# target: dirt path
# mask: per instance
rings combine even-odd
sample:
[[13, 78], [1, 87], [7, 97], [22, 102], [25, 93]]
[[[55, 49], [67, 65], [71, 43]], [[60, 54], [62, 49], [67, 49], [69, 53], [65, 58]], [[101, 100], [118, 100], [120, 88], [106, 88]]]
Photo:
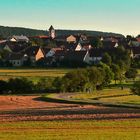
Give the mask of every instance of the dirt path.
[[88, 119], [124, 119], [131, 118], [140, 119], [140, 111], [139, 109], [117, 108], [105, 107], [101, 106], [85, 105], [75, 105], [71, 104], [53, 103], [40, 101], [34, 100], [39, 97], [37, 96], [0, 96], [0, 121], [20, 121], [47, 120], [69, 120]]

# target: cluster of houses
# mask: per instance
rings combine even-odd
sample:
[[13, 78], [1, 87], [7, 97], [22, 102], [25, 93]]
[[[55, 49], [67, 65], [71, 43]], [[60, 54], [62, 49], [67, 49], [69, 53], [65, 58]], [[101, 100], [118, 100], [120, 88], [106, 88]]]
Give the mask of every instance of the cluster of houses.
[[[70, 62], [85, 63], [91, 65], [89, 64], [97, 63], [102, 60], [103, 53], [108, 50], [111, 51], [121, 45], [130, 50], [130, 54], [132, 58], [135, 58], [140, 57], [140, 37], [135, 38], [131, 39], [130, 40], [123, 37], [113, 37], [115, 36], [102, 37], [88, 36], [84, 34], [73, 35], [63, 36], [57, 36], [55, 29], [54, 29], [52, 25], [49, 29], [49, 35], [45, 36], [38, 36], [28, 37], [21, 35], [19, 36], [15, 35], [11, 37], [6, 40], [0, 40], [0, 52], [4, 52], [4, 57], [1, 57], [3, 62], [7, 62], [16, 67], [25, 65], [29, 61], [32, 66], [36, 66], [37, 62], [43, 62], [43, 65], [48, 66], [52, 66], [50, 65], [57, 64], [58, 67], [61, 61]], [[39, 40], [43, 41], [45, 45], [41, 46], [40, 44], [34, 43], [32, 42], [35, 40]], [[98, 47], [92, 42], [97, 42], [95, 41], [99, 40], [102, 46], [103, 47]]]

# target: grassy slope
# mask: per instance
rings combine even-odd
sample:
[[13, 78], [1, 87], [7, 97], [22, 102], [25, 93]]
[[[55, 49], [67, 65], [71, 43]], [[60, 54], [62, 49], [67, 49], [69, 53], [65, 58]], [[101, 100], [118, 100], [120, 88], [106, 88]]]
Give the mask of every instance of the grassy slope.
[[[127, 89], [122, 90], [118, 88], [113, 88], [115, 89], [106, 89], [101, 91], [97, 91], [93, 93], [77, 93], [66, 96], [69, 97], [65, 100], [71, 100], [77, 102], [81, 101], [83, 102], [94, 103], [92, 104], [96, 103], [100, 102], [100, 103], [113, 105], [128, 106], [134, 106], [132, 107], [139, 106], [140, 108], [140, 96], [134, 95], [130, 92], [130, 90], [126, 88]], [[64, 96], [63, 95], [59, 98], [59, 95], [58, 94], [48, 94], [50, 95], [46, 95], [46, 97], [52, 98], [62, 99], [60, 98]], [[67, 94], [65, 93], [64, 93], [65, 96]]]
[[116, 104], [129, 104], [140, 105], [140, 96], [134, 95], [131, 93], [129, 89], [123, 89], [125, 90], [117, 89], [105, 89], [107, 90], [99, 91], [98, 91], [94, 94], [78, 94], [72, 98], [79, 99], [86, 99], [97, 100], [102, 102], [106, 102]]
[[115, 120], [97, 121], [92, 120], [86, 121], [83, 120], [79, 121], [62, 121], [36, 122], [15, 122], [9, 123], [11, 122], [5, 123], [1, 123], [0, 128], [0, 139], [5, 140], [33, 140], [56, 140], [54, 139], [61, 140], [93, 140], [91, 139], [100, 140], [139, 140], [140, 138], [140, 133], [139, 135], [140, 127], [140, 120], [121, 120], [113, 121]]

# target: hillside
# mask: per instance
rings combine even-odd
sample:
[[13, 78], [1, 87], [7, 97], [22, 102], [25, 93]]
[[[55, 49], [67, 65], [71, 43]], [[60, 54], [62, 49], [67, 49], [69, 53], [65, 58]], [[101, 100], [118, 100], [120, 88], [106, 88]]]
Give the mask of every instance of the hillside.
[[[0, 26], [0, 38], [6, 38], [13, 35], [20, 35], [33, 36], [40, 35], [44, 35], [48, 34], [48, 31], [43, 30], [39, 30], [27, 28], [16, 27], [12, 27]], [[83, 33], [87, 35], [94, 36], [112, 36], [110, 35], [115, 36], [121, 37], [124, 35], [113, 33], [103, 32], [95, 31], [79, 30], [57, 30], [57, 34], [58, 36], [61, 35], [65, 35], [76, 34], [81, 33], [79, 34]]]

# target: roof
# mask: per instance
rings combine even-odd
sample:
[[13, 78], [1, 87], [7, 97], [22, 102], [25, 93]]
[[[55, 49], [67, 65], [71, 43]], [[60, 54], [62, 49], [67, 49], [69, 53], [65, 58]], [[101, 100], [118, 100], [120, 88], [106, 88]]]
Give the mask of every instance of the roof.
[[90, 50], [89, 51], [90, 57], [102, 57], [105, 52], [106, 54], [106, 52], [110, 54], [112, 53], [116, 53], [117, 52], [117, 48], [113, 47], [111, 48], [93, 48]]
[[36, 38], [45, 39], [49, 39], [51, 37], [43, 35], [41, 36], [33, 36], [29, 38]]
[[32, 46], [30, 47], [29, 47], [23, 51], [25, 55], [26, 54], [29, 56], [35, 56], [37, 53], [40, 47], [41, 46]]
[[55, 39], [57, 41], [66, 41], [67, 36], [63, 36], [65, 35], [61, 36], [63, 35], [59, 36], [56, 36]]
[[25, 36], [21, 35], [21, 36], [20, 36], [15, 35], [11, 37], [14, 38], [18, 41], [29, 41], [29, 39]]
[[117, 44], [118, 40], [116, 38], [112, 37], [111, 37], [104, 38], [104, 41], [116, 42]]
[[9, 54], [10, 55], [6, 58], [9, 60], [21, 60], [23, 56], [23, 54], [21, 53], [13, 53]]
[[56, 48], [52, 48], [52, 50], [56, 52], [59, 51], [63, 50], [63, 49], [58, 47]]
[[81, 62], [82, 61], [83, 63], [83, 60], [87, 52], [88, 51], [67, 51], [64, 56], [64, 59], [68, 61], [80, 61]]
[[106, 48], [110, 48], [115, 47], [116, 43], [116, 42], [107, 41], [103, 41], [103, 47]]
[[66, 45], [66, 49], [69, 50], [75, 50], [78, 44], [79, 43], [67, 43]]
[[11, 50], [11, 51], [16, 53], [21, 51], [27, 48], [28, 46], [28, 44], [24, 44], [16, 43], [9, 42], [5, 45], [9, 45], [8, 46]]
[[51, 25], [49, 29], [49, 31], [52, 30], [54, 30], [54, 27]]
[[67, 43], [66, 41], [55, 41], [56, 46], [59, 47], [63, 47], [61, 46], [65, 47]]
[[58, 50], [60, 51], [56, 51], [54, 55], [56, 57], [66, 56], [65, 55], [66, 52], [63, 50]]
[[48, 53], [51, 49], [52, 48], [44, 47], [40, 49], [43, 51], [44, 55]]
[[89, 48], [90, 44], [89, 42], [83, 42], [79, 44], [83, 47], [81, 48], [83, 48], [87, 50], [91, 49]]
[[6, 43], [8, 41], [6, 40], [0, 40], [0, 44]]

